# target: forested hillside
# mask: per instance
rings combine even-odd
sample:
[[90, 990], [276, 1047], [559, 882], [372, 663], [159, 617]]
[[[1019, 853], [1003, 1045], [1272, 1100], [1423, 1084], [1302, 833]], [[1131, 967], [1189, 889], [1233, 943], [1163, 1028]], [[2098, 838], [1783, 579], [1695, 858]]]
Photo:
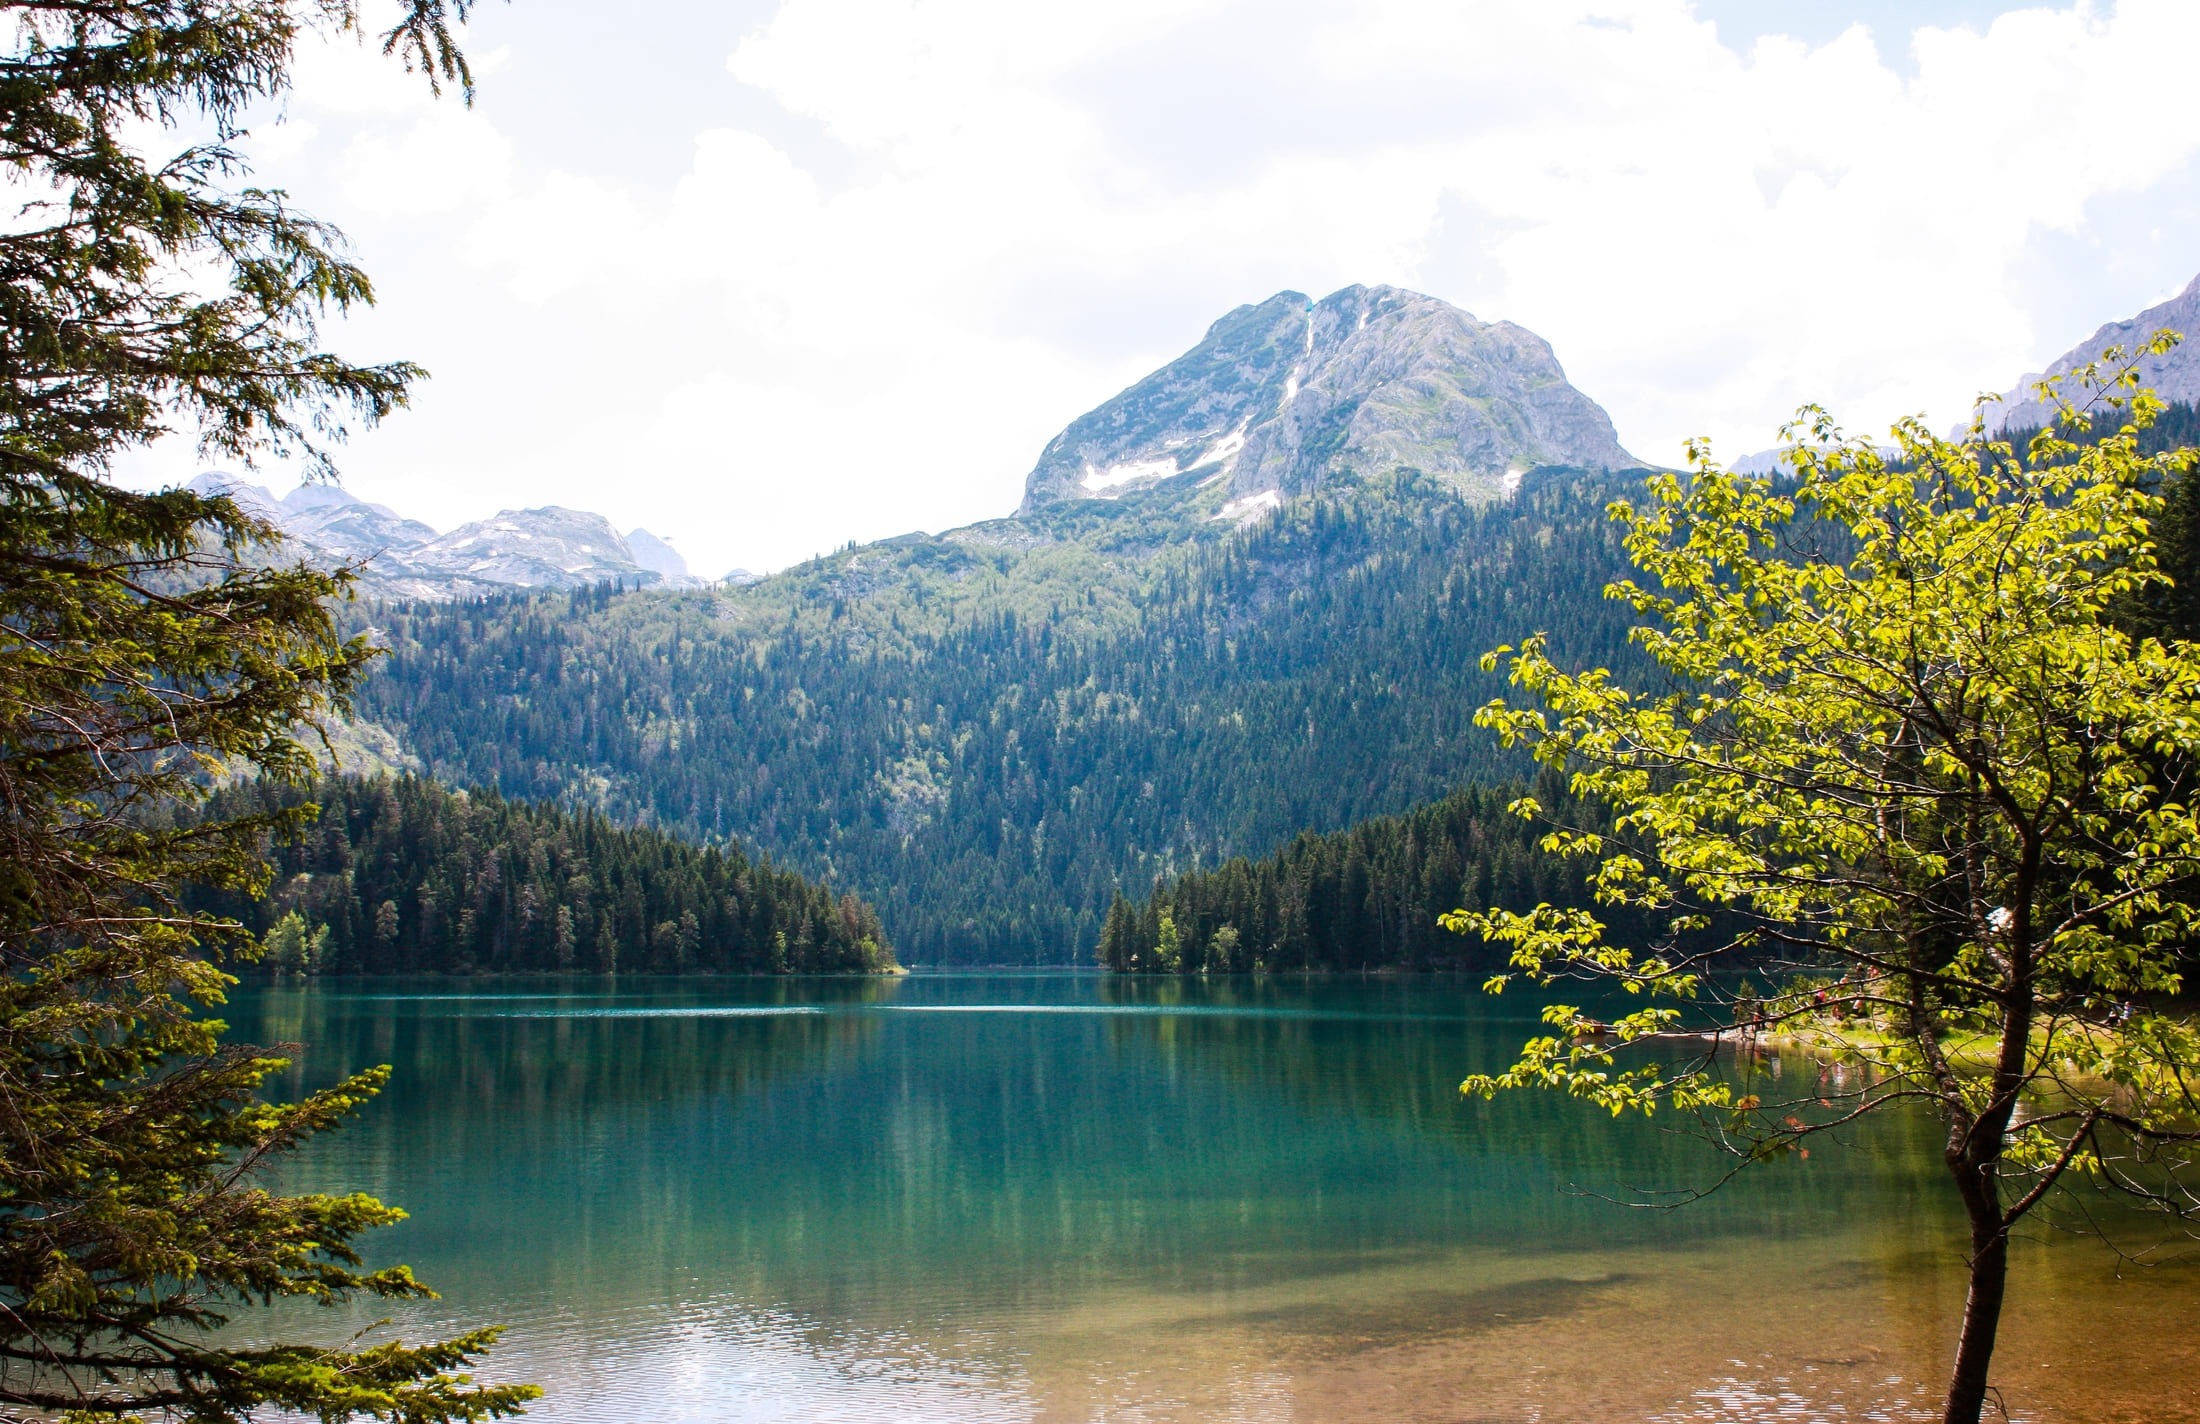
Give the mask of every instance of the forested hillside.
[[1087, 958], [1118, 890], [1434, 800], [1461, 784], [1522, 773], [1470, 720], [1497, 685], [1476, 663], [1487, 648], [1542, 629], [1569, 658], [1630, 667], [1625, 610], [1598, 595], [1624, 562], [1602, 508], [1626, 477], [1533, 473], [1512, 500], [1476, 506], [1435, 481], [1405, 473], [1301, 501], [1233, 535], [1175, 492], [1067, 507], [1073, 537], [1025, 525], [851, 551], [752, 589], [671, 595], [591, 591], [377, 612], [390, 651], [361, 704], [443, 780], [596, 807], [615, 819], [708, 839], [735, 837], [873, 899], [902, 954], [914, 962], [1068, 962]]
[[[1485, 970], [1497, 968], [1498, 952], [1440, 929], [1437, 918], [1449, 910], [1492, 905], [1590, 904], [1581, 869], [1543, 853], [1537, 843], [1549, 827], [1506, 812], [1521, 788], [1466, 787], [1406, 815], [1375, 818], [1338, 833], [1302, 834], [1275, 855], [1256, 861], [1240, 858], [1154, 886], [1141, 904], [1121, 899], [1112, 907], [1098, 942], [1099, 961], [1116, 972], [1213, 973], [1305, 970], [1360, 971], [1380, 968]], [[1564, 804], [1563, 788], [1546, 777], [1539, 796], [1574, 823], [1593, 828], [1594, 808]], [[1608, 923], [1627, 916], [1600, 910]]]
[[642, 972], [876, 972], [895, 962], [871, 907], [747, 855], [733, 844], [701, 848], [655, 830], [618, 828], [598, 812], [509, 802], [492, 793], [466, 794], [417, 778], [326, 778], [308, 789], [257, 782], [217, 792], [206, 813], [218, 819], [316, 802], [321, 814], [299, 839], [268, 848], [276, 871], [272, 891], [263, 901], [199, 890], [196, 906], [236, 917], [266, 937], [272, 966], [336, 974], [529, 971]]

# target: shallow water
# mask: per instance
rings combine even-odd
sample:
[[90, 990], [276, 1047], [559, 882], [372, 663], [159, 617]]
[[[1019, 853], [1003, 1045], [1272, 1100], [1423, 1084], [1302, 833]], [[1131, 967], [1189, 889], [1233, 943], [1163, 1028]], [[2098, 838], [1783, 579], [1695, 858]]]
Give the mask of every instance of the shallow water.
[[[1708, 1182], [1719, 1167], [1708, 1146], [1666, 1124], [1622, 1123], [1560, 1098], [1459, 1102], [1460, 1077], [1498, 1062], [1532, 1030], [1533, 1005], [1447, 980], [1143, 983], [1063, 974], [848, 980], [490, 984], [459, 994], [447, 980], [245, 990], [227, 1013], [240, 1037], [304, 1043], [290, 1091], [381, 1061], [398, 1076], [360, 1123], [315, 1148], [291, 1184], [368, 1189], [416, 1213], [377, 1241], [378, 1256], [410, 1262], [444, 1299], [399, 1315], [406, 1334], [492, 1319], [511, 1327], [490, 1372], [547, 1386], [531, 1417], [557, 1421], [1257, 1421], [1898, 1420], [1931, 1413], [1961, 1306], [1960, 1237], [1928, 1121], [1887, 1118], [1844, 1144], [1758, 1170], [1693, 1206], [1651, 1211], [1608, 1200]], [[2021, 1246], [1997, 1378], [2012, 1417], [2040, 1421], [2200, 1420], [2200, 1258], [2187, 1246], [2124, 1263], [2098, 1243], [2043, 1228]], [[2165, 1239], [2156, 1224], [2103, 1217], [2130, 1248]], [[302, 1327], [336, 1334], [324, 1312]]]

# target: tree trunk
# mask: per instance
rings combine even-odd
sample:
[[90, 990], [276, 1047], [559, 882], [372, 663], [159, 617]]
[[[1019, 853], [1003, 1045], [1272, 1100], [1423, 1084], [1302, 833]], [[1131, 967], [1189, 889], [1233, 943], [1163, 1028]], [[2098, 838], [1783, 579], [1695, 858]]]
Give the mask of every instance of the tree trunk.
[[1956, 1170], [1972, 1223], [1970, 1273], [1963, 1324], [1943, 1417], [1943, 1424], [1979, 1424], [1988, 1387], [1989, 1369], [2005, 1293], [2008, 1263], [2008, 1232], [1998, 1207], [1998, 1193], [1991, 1191], [1991, 1169], [1965, 1162]]

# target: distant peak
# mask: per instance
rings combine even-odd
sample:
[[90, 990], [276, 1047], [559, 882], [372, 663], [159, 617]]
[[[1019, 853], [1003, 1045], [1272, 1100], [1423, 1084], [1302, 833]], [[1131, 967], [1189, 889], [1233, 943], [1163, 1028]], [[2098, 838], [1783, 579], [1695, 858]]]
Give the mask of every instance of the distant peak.
[[636, 563], [667, 578], [686, 578], [690, 572], [684, 557], [672, 546], [670, 540], [653, 534], [642, 528], [635, 528], [627, 533], [626, 540]]

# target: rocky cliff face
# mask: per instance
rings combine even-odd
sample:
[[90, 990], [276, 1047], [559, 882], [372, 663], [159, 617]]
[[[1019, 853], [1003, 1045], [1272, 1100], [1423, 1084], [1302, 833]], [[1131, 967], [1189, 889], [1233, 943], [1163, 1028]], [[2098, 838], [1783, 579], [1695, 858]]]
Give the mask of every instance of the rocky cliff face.
[[1412, 466], [1476, 495], [1495, 498], [1534, 465], [1626, 468], [1640, 463], [1620, 447], [1606, 412], [1568, 383], [1548, 343], [1512, 323], [1484, 323], [1438, 299], [1394, 288], [1350, 286], [1317, 302], [1291, 291], [1229, 313], [1187, 354], [1073, 423], [1049, 444], [1028, 479], [1022, 513], [1069, 500], [1111, 497], [1189, 473], [1228, 481], [1231, 504], [1243, 506], [1304, 493], [1333, 478]]
[[[2200, 275], [2177, 296], [2124, 321], [2109, 323], [2049, 366], [2046, 376], [2064, 376], [2081, 365], [2094, 360], [2108, 346], [2135, 348], [2163, 327], [2173, 329], [2188, 339], [2165, 356], [2145, 358], [2139, 368], [2142, 379], [2165, 399], [2188, 402], [2200, 401]], [[2035, 398], [2033, 387], [2043, 378], [2036, 373], [2022, 379], [1988, 421], [1993, 430], [2041, 427], [2049, 420], [2053, 408]], [[2074, 386], [2066, 382], [2062, 393], [2076, 402], [2082, 395]]]

